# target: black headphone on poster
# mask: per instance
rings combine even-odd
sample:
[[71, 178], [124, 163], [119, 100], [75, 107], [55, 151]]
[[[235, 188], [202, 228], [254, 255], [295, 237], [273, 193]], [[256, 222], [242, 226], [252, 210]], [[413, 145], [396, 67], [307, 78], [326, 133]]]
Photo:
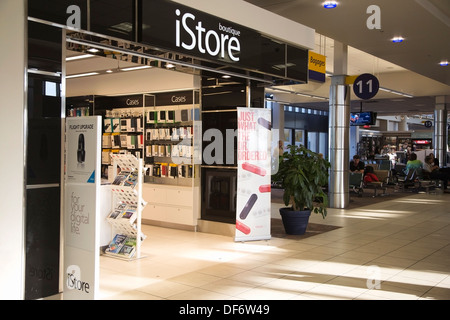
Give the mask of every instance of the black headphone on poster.
[[79, 135], [78, 144], [77, 157], [78, 163], [84, 163], [85, 161], [85, 141], [84, 136], [82, 133]]

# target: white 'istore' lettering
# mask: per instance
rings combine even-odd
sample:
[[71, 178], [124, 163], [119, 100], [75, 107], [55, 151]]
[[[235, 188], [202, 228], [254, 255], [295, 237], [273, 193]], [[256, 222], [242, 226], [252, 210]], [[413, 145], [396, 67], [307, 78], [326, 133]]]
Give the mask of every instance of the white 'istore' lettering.
[[[232, 28], [228, 28], [233, 36], [230, 36], [226, 34], [220, 33], [220, 36], [215, 30], [206, 30], [203, 25], [202, 21], [198, 21], [195, 27], [196, 33], [188, 26], [188, 19], [194, 21], [196, 20], [196, 16], [190, 13], [184, 13], [181, 20], [176, 20], [176, 46], [181, 47], [187, 50], [192, 50], [197, 47], [198, 51], [203, 54], [207, 53], [214, 57], [220, 54], [220, 58], [225, 58], [225, 52], [231, 60], [236, 62], [240, 60], [238, 56], [240, 49], [240, 41], [233, 35], [239, 35], [241, 34]], [[187, 34], [191, 40], [186, 42], [182, 39]], [[181, 15], [181, 11], [177, 8], [176, 13], [177, 17]], [[181, 25], [185, 33], [181, 33]]]

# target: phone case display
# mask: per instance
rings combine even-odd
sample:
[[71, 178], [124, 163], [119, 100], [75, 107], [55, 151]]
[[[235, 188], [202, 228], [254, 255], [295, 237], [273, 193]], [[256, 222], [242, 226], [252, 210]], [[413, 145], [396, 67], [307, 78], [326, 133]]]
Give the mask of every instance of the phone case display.
[[113, 182], [109, 176], [110, 166], [112, 165], [111, 160], [111, 155], [116, 154], [131, 154], [138, 158], [142, 158], [142, 151], [144, 148], [144, 119], [142, 109], [142, 107], [138, 108], [119, 108], [111, 110], [107, 110], [106, 116], [103, 120], [102, 153], [102, 178], [108, 178], [109, 182]]
[[[198, 148], [194, 148], [194, 138], [201, 138], [200, 118], [200, 105], [194, 102], [197, 92], [194, 90], [186, 92], [164, 93], [165, 96], [144, 94], [149, 97], [142, 106], [125, 107], [127, 99], [110, 100], [106, 106], [106, 115], [103, 121], [102, 177], [107, 178], [112, 185], [115, 179], [126, 179], [115, 175], [112, 161], [116, 155], [131, 154], [140, 159], [145, 170], [142, 181], [144, 197], [151, 200], [142, 212], [143, 223], [160, 225], [166, 223], [170, 226], [179, 225], [193, 227], [198, 224], [199, 210], [199, 173], [200, 161], [196, 160], [199, 154]], [[133, 223], [133, 208], [127, 207], [119, 207], [116, 213], [112, 212], [109, 221], [122, 223], [125, 219], [121, 218], [127, 211], [131, 219], [129, 223]], [[117, 250], [120, 245], [127, 241], [119, 237], [113, 242], [111, 251]], [[183, 94], [186, 98], [180, 99]]]
[[120, 169], [120, 173], [116, 175], [111, 186], [111, 190], [113, 194], [113, 209], [107, 218], [113, 229], [114, 236], [109, 245], [105, 250], [105, 254], [116, 258], [127, 259], [140, 258], [140, 244], [146, 237], [141, 231], [141, 222], [142, 210], [147, 204], [142, 198], [142, 180], [143, 174], [146, 169], [142, 167], [142, 160], [139, 160], [134, 156], [130, 154], [114, 154], [110, 156], [117, 173], [117, 165]]
[[193, 178], [195, 174], [194, 161], [194, 146], [193, 142], [195, 129], [193, 123], [199, 116], [199, 105], [187, 106], [179, 105], [181, 106], [167, 106], [146, 108], [144, 142], [145, 148], [144, 152], [145, 160], [145, 165], [148, 169], [144, 182], [164, 184], [181, 185], [190, 186], [191, 182], [183, 178]]

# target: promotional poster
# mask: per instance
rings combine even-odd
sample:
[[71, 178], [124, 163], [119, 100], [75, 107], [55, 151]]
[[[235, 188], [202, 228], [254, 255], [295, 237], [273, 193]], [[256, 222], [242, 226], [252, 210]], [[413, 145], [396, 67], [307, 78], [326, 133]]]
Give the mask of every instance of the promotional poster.
[[67, 118], [66, 123], [66, 175], [67, 183], [95, 183], [96, 164], [98, 151], [97, 138], [97, 130], [99, 126], [97, 117], [75, 117], [71, 118]]
[[257, 240], [270, 239], [271, 203], [271, 115], [270, 110], [265, 109], [247, 108], [238, 108], [238, 173], [236, 223], [235, 241]]

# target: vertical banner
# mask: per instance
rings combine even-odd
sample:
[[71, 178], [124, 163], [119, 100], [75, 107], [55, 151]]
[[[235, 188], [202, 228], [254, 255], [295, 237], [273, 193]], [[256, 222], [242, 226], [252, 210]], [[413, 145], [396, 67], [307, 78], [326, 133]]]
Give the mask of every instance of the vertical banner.
[[64, 203], [64, 282], [63, 299], [68, 300], [94, 300], [98, 291], [99, 275], [99, 233], [99, 203], [97, 199], [100, 189], [100, 165], [101, 131], [101, 116], [92, 117], [75, 117], [66, 119], [65, 168]]
[[262, 240], [271, 238], [270, 228], [271, 216], [271, 113], [269, 109], [249, 108], [238, 108], [238, 135], [238, 172], [237, 193], [236, 226], [235, 241]]

